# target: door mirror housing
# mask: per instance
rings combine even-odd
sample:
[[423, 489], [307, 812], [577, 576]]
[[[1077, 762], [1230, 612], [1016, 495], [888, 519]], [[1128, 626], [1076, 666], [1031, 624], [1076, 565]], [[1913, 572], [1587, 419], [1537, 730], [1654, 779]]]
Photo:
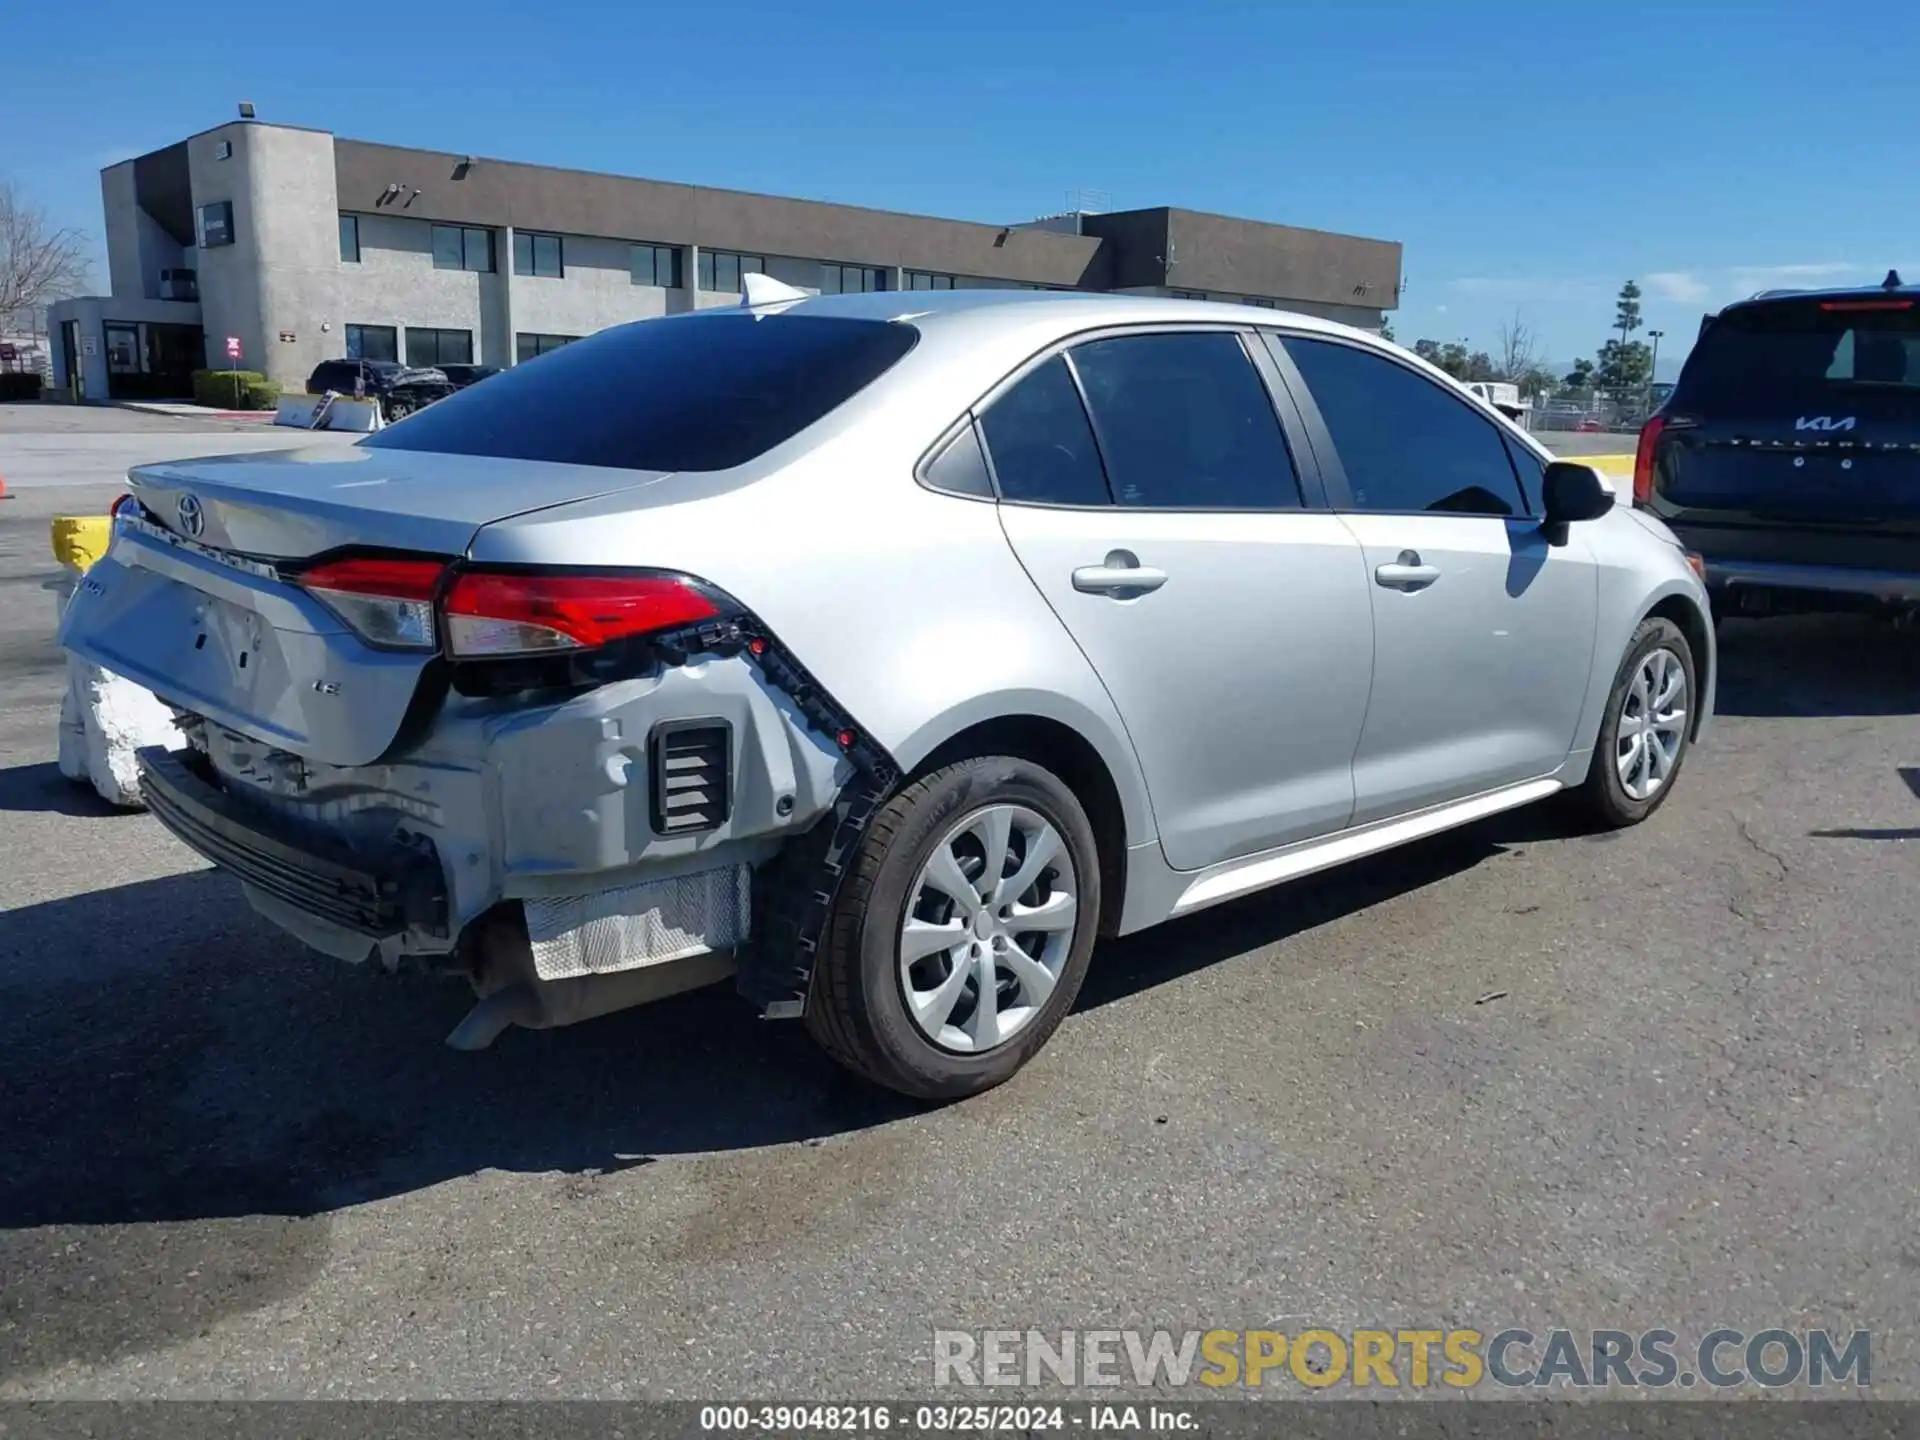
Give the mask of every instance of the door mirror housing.
[[1596, 468], [1574, 461], [1559, 460], [1547, 465], [1543, 478], [1543, 527], [1551, 545], [1567, 544], [1569, 524], [1599, 519], [1614, 507], [1615, 495]]

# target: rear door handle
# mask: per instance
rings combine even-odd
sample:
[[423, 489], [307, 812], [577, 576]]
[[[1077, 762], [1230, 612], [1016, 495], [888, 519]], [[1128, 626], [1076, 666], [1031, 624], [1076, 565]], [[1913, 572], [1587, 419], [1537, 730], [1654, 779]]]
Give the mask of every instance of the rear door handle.
[[1437, 567], [1424, 564], [1416, 551], [1402, 550], [1395, 562], [1379, 565], [1375, 571], [1376, 583], [1384, 587], [1404, 591], [1416, 591], [1431, 585], [1440, 578], [1441, 572]]
[[1155, 591], [1166, 583], [1168, 576], [1164, 571], [1139, 565], [1137, 558], [1129, 552], [1117, 550], [1108, 554], [1103, 564], [1076, 568], [1071, 577], [1074, 589], [1083, 593], [1108, 595], [1119, 598]]

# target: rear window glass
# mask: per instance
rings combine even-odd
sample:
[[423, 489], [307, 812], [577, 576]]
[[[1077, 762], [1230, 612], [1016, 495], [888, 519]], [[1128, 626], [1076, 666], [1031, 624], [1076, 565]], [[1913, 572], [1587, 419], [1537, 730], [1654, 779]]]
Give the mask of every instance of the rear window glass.
[[875, 380], [913, 348], [919, 333], [906, 324], [858, 319], [741, 313], [641, 322], [603, 331], [435, 402], [398, 426], [377, 432], [361, 443], [368, 447], [511, 458], [602, 467], [678, 471], [723, 470], [753, 460], [829, 413]]
[[1765, 305], [1729, 312], [1709, 326], [1689, 359], [1674, 398], [1675, 405], [1723, 405], [1751, 399], [1805, 399], [1835, 389], [1920, 390], [1920, 315], [1911, 309], [1823, 309], [1817, 301]]

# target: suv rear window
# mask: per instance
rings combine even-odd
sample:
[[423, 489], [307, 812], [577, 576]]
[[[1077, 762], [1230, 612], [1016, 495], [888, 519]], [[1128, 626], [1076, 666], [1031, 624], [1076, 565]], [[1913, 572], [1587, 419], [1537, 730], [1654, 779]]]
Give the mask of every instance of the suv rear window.
[[439, 401], [399, 426], [374, 433], [361, 443], [370, 447], [499, 457], [603, 467], [675, 471], [723, 470], [751, 461], [837, 408], [898, 362], [917, 343], [918, 331], [904, 324], [839, 317], [735, 314], [644, 321], [618, 327], [565, 346]]
[[1831, 300], [1770, 303], [1731, 310], [1711, 323], [1688, 359], [1672, 402], [1676, 408], [1739, 406], [1751, 402], [1814, 401], [1826, 390], [1920, 391], [1920, 313], [1911, 308], [1852, 308], [1872, 304], [1903, 306], [1912, 302]]

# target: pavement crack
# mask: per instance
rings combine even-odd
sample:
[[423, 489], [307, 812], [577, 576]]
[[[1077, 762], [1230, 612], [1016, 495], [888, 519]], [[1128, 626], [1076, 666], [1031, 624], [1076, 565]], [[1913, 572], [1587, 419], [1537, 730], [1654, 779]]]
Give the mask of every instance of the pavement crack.
[[1781, 878], [1786, 878], [1791, 872], [1788, 864], [1781, 855], [1761, 842], [1753, 833], [1749, 821], [1739, 821], [1737, 828], [1740, 834], [1753, 850], [1771, 860], [1778, 867]]

